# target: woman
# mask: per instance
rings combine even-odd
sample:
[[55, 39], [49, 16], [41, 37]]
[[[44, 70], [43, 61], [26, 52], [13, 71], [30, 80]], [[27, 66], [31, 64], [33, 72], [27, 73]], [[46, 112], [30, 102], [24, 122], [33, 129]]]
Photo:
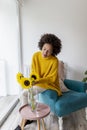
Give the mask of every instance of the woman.
[[[40, 78], [35, 82], [33, 87], [36, 91], [37, 88], [37, 93], [39, 93], [46, 90], [47, 89], [51, 89], [57, 91], [59, 97], [60, 96], [62, 95], [60, 88], [59, 81], [58, 68], [59, 62], [57, 57], [55, 56], [61, 52], [61, 50], [62, 46], [61, 41], [56, 35], [52, 34], [45, 34], [43, 35], [42, 35], [40, 40], [38, 44], [38, 46], [40, 50], [41, 51], [39, 51], [35, 53], [34, 54], [32, 58], [31, 71], [31, 73], [34, 72], [38, 74]], [[27, 103], [27, 94], [25, 91], [22, 96], [22, 101], [26, 103]], [[14, 130], [21, 130], [22, 126], [20, 125]], [[26, 101], [24, 101], [24, 99], [26, 96]], [[32, 122], [27, 121], [30, 123]]]

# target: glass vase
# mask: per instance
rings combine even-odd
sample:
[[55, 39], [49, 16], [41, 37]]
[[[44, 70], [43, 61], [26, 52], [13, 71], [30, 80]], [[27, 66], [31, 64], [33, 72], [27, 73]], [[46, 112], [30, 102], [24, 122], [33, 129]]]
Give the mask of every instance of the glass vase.
[[35, 95], [35, 94], [34, 90], [35, 91], [32, 86], [28, 91], [28, 103], [31, 108], [32, 111], [36, 111], [37, 107], [37, 103]]

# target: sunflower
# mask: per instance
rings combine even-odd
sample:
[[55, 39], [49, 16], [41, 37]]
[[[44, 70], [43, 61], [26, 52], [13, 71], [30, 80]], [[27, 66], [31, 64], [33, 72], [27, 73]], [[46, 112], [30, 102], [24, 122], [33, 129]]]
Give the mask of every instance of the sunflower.
[[37, 73], [33, 72], [30, 74], [30, 79], [33, 81], [37, 80], [38, 78], [39, 80], [39, 75]]
[[32, 85], [32, 83], [30, 79], [28, 78], [24, 78], [26, 77], [22, 78], [20, 84], [23, 89], [29, 89]]
[[22, 73], [18, 72], [16, 76], [18, 83], [20, 83], [23, 77], [24, 77]]
[[30, 78], [28, 78], [24, 77], [22, 73], [18, 72], [16, 77], [18, 82], [21, 86], [23, 89], [28, 89], [32, 87], [34, 85], [35, 81], [35, 80], [39, 79], [39, 77], [36, 73], [32, 73], [30, 74]]

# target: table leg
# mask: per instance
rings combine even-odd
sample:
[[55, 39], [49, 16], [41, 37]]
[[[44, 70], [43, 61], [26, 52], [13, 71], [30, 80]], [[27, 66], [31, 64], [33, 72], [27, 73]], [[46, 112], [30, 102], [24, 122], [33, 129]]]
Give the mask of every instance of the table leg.
[[44, 119], [42, 119], [42, 125], [44, 130], [46, 130], [44, 122]]
[[24, 130], [24, 126], [27, 120], [26, 119], [22, 119], [21, 126], [21, 130]]
[[38, 118], [37, 123], [38, 130], [40, 130], [40, 120]]

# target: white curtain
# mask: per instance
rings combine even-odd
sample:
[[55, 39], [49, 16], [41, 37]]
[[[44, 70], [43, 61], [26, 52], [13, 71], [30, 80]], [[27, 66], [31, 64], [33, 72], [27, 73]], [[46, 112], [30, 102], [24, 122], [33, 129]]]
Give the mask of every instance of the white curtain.
[[19, 18], [19, 8], [17, 0], [0, 0], [0, 96], [9, 95], [14, 95], [19, 93], [20, 89], [17, 83], [16, 79], [16, 75], [20, 68], [21, 68], [22, 64], [22, 54], [21, 49], [22, 51], [22, 46], [21, 42], [22, 42], [20, 35], [20, 31]]

